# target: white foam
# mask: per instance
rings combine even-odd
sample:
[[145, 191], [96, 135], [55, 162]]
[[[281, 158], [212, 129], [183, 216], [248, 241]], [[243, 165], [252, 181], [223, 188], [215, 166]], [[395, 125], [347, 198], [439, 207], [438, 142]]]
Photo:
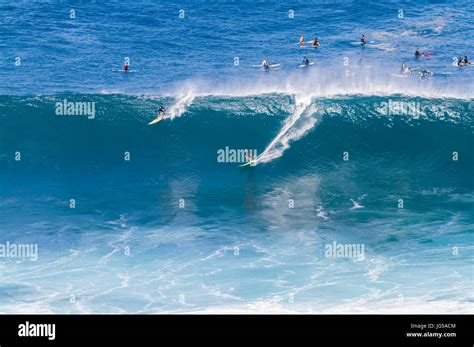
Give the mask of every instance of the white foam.
[[210, 307], [202, 310], [187, 312], [193, 314], [466, 314], [470, 314], [474, 313], [474, 303], [470, 302], [454, 300], [450, 301], [446, 300], [433, 301], [423, 298], [406, 298], [402, 300], [398, 299], [380, 300], [376, 301], [354, 300], [334, 305], [327, 305], [323, 306], [303, 304], [298, 304], [295, 298], [295, 303], [289, 304], [280, 299], [274, 298], [258, 300], [244, 304], [240, 304]]
[[[379, 65], [370, 61], [371, 69], [356, 69], [356, 65], [350, 67], [356, 71], [355, 75], [350, 78], [345, 78], [343, 72], [346, 67], [339, 65], [332, 65], [318, 66], [318, 62], [312, 69], [303, 72], [291, 70], [275, 74], [258, 75], [251, 78], [234, 78], [217, 80], [194, 79], [178, 85], [171, 91], [163, 95], [185, 100], [208, 96], [227, 96], [240, 97], [273, 94], [297, 95], [300, 99], [311, 98], [360, 95], [373, 96], [401, 95], [430, 98], [474, 99], [472, 88], [468, 88], [457, 80], [447, 83], [432, 77], [422, 83], [416, 78], [410, 78], [402, 79], [394, 77], [390, 73], [399, 71], [400, 65], [391, 67]], [[442, 67], [432, 68], [435, 73], [440, 71]]]
[[281, 156], [286, 149], [290, 148], [289, 143], [292, 141], [298, 140], [312, 128], [316, 122], [316, 118], [309, 118], [298, 127], [294, 127], [295, 124], [311, 104], [312, 100], [311, 97], [305, 96], [295, 96], [295, 107], [294, 111], [285, 121], [282, 128], [276, 136], [265, 149], [255, 164], [260, 162], [265, 163]]
[[179, 117], [184, 113], [185, 113], [188, 108], [192, 103], [195, 98], [195, 96], [192, 92], [188, 92], [182, 95], [181, 95], [176, 98], [176, 102], [168, 109], [167, 113], [171, 115], [166, 118], [168, 118], [173, 119], [177, 117]]
[[[299, 139], [315, 126], [319, 118], [312, 116], [319, 111], [312, 103], [316, 98], [345, 97], [355, 95], [376, 96], [400, 95], [429, 98], [441, 98], [472, 99], [474, 95], [471, 88], [464, 88], [451, 85], [433, 82], [432, 78], [422, 82], [416, 78], [401, 79], [393, 77], [388, 69], [382, 66], [375, 66], [371, 69], [358, 69], [354, 76], [344, 77], [342, 73], [345, 67], [339, 66], [330, 66], [323, 68], [316, 68], [304, 74], [296, 71], [281, 74], [260, 76], [254, 79], [236, 79], [220, 81], [212, 81], [198, 80], [188, 81], [180, 87], [175, 104], [168, 109], [172, 119], [183, 115], [196, 97], [213, 96], [221, 96], [242, 97], [269, 94], [276, 94], [293, 95], [295, 102], [294, 111], [284, 122], [282, 128], [268, 145], [253, 165], [269, 162], [279, 157], [290, 147], [290, 143]], [[393, 67], [395, 72], [400, 67]]]
[[359, 202], [352, 199], [350, 199], [353, 204], [353, 206], [349, 209], [351, 210], [363, 208], [365, 207], [359, 203]]

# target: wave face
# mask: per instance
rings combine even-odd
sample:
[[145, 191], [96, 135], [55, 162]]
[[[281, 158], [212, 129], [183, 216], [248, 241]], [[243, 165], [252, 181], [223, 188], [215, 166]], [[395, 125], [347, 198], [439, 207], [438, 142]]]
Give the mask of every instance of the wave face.
[[[103, 172], [123, 164], [122, 150], [136, 153], [138, 160], [131, 160], [131, 169], [160, 169], [164, 162], [185, 172], [205, 165], [214, 168], [223, 166], [217, 159], [217, 151], [226, 147], [233, 149], [255, 149], [263, 157], [257, 162], [275, 164], [285, 175], [289, 169], [324, 169], [329, 160], [333, 166], [345, 150], [353, 152], [361, 165], [368, 165], [384, 157], [403, 160], [412, 158], [414, 171], [426, 164], [442, 168], [451, 161], [451, 152], [456, 151], [463, 155], [456, 165], [459, 173], [472, 168], [472, 157], [469, 153], [473, 130], [472, 101], [459, 99], [410, 97], [400, 95], [384, 96], [344, 96], [311, 98], [311, 96], [271, 94], [238, 97], [222, 96], [147, 97], [118, 95], [67, 94], [56, 96], [34, 97], [0, 97], [0, 107], [2, 119], [2, 142], [5, 152], [13, 153], [21, 148], [28, 151], [28, 165], [45, 172], [71, 168], [82, 170], [85, 164], [91, 169]], [[58, 104], [62, 105], [66, 102], [95, 104], [95, 116], [79, 115], [57, 115], [56, 110]], [[171, 118], [154, 127], [145, 126], [154, 116], [157, 108], [164, 103], [173, 114]], [[4, 168], [15, 169], [14, 157], [3, 160]], [[369, 157], [374, 157], [369, 163], [363, 164]], [[188, 156], [195, 158], [192, 162], [187, 161]], [[295, 148], [285, 153], [294, 144]], [[282, 160], [274, 160], [285, 155]]]
[[[0, 262], [0, 270], [5, 274], [0, 305], [2, 312], [186, 312], [190, 311], [347, 312], [380, 304], [380, 311], [394, 311], [400, 299], [425, 305], [423, 311], [472, 311], [472, 269], [470, 263], [474, 214], [474, 147], [472, 101], [463, 99], [365, 95], [316, 97], [276, 93], [259, 95], [233, 96], [220, 95], [169, 97], [75, 94], [30, 97], [0, 96], [0, 179], [5, 183], [0, 191], [3, 240], [39, 244], [39, 261]], [[327, 258], [324, 248], [334, 242], [365, 245], [364, 260]], [[57, 104], [65, 101], [95, 103], [95, 117], [56, 115]], [[254, 166], [240, 167], [231, 150], [254, 150], [258, 156]], [[147, 124], [161, 103], [173, 111], [175, 116], [151, 127]], [[70, 209], [70, 199], [74, 199], [77, 207]], [[72, 294], [77, 299], [72, 305], [68, 299]]]
[[[472, 290], [474, 195], [473, 87], [474, 66], [454, 67], [453, 58], [474, 52], [473, 29], [474, 1], [307, 1], [271, 3], [267, 1], [101, 2], [60, 3], [4, 0], [0, 2], [1, 44], [0, 99], [0, 312], [154, 313], [159, 312], [346, 312], [474, 312]], [[4, 242], [37, 244], [38, 260], [1, 257]], [[148, 127], [159, 105], [167, 106], [169, 118]], [[266, 72], [258, 67], [264, 57], [281, 66]], [[308, 41], [318, 37], [322, 47], [299, 46], [300, 34]], [[402, 62], [414, 70], [409, 78], [399, 73]], [[363, 33], [370, 40], [366, 46], [353, 45]], [[299, 68], [304, 55], [315, 64], [307, 68]], [[418, 74], [422, 68], [434, 73], [423, 80]], [[435, 53], [415, 59], [414, 53], [417, 46], [422, 53]], [[130, 72], [123, 73], [123, 63], [130, 60]], [[247, 158], [253, 160], [248, 166], [240, 167]]]

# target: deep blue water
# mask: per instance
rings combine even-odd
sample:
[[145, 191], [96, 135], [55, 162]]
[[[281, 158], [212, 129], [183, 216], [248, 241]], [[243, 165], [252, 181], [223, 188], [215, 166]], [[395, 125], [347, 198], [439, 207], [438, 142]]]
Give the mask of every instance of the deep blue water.
[[[0, 3], [0, 57], [0, 245], [8, 242], [38, 244], [38, 260], [0, 257], [0, 312], [392, 312], [473, 312], [474, 120], [472, 103], [474, 67], [453, 67], [453, 57], [473, 55], [473, 2], [358, 2], [354, 1], [264, 2], [129, 2], [102, 4], [62, 2], [4, 2]], [[218, 152], [227, 149], [251, 149], [262, 155], [255, 166], [239, 167], [242, 163], [218, 161]], [[65, 101], [95, 103], [95, 117], [56, 114], [57, 104]], [[365, 246], [364, 259], [328, 257], [324, 250], [333, 243]], [[148, 127], [159, 105], [167, 106], [170, 118]], [[384, 105], [415, 105], [416, 112], [384, 112]], [[319, 37], [320, 49], [297, 45], [301, 33], [308, 40]], [[257, 66], [266, 56], [279, 67], [266, 72]], [[406, 78], [398, 75], [401, 62], [418, 69]], [[364, 33], [370, 43], [364, 47], [352, 44]], [[316, 65], [299, 69], [304, 54]], [[125, 57], [130, 58], [130, 73], [120, 71]], [[413, 58], [417, 46], [422, 53], [435, 52], [428, 57]], [[423, 68], [434, 74], [423, 80], [417, 74]]]

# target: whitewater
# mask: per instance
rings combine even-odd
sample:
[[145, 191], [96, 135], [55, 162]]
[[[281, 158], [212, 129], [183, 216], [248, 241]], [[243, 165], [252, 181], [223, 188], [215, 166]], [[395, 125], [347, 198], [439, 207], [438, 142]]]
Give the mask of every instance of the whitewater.
[[[92, 4], [4, 1], [0, 5], [0, 23], [2, 27], [0, 86], [0, 244], [35, 246], [36, 259], [0, 257], [0, 312], [5, 313], [401, 313], [473, 313], [474, 162], [473, 66], [454, 67], [453, 58], [473, 53], [473, 2], [406, 2], [402, 4], [370, 2], [247, 3], [186, 1], [183, 5], [186, 17], [178, 18], [178, 7], [166, 2]], [[253, 165], [218, 160], [218, 154], [226, 148], [255, 151], [259, 156]], [[328, 256], [327, 249], [336, 243], [364, 250], [363, 257]], [[78, 105], [94, 105], [94, 117], [55, 110], [66, 101]], [[321, 49], [299, 48], [298, 41], [302, 33], [308, 41], [318, 35]], [[266, 57], [281, 67], [267, 72], [256, 66]], [[165, 119], [149, 127], [161, 105], [168, 109]], [[401, 63], [417, 69], [409, 77], [399, 77]], [[373, 43], [364, 47], [352, 45], [362, 33]], [[316, 64], [304, 69], [298, 67], [305, 55]], [[413, 56], [416, 48], [434, 54], [417, 59]], [[416, 72], [423, 68], [434, 73], [424, 80]], [[126, 57], [130, 62], [130, 73], [121, 71]], [[77, 13], [75, 20], [66, 16], [73, 5]], [[287, 17], [291, 6], [295, 18]]]

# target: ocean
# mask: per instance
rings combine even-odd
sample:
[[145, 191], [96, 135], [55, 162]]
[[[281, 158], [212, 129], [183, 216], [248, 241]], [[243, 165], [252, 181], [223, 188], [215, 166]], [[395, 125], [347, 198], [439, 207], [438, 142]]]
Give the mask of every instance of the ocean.
[[[473, 96], [474, 66], [454, 67], [455, 57], [473, 56], [474, 3], [467, 1], [385, 1], [309, 1], [281, 2], [259, 1], [147, 1], [135, 2], [3, 1], [0, 5], [1, 42], [0, 103], [0, 313], [474, 313], [473, 283], [474, 275], [474, 131]], [[167, 109], [166, 119], [149, 126], [161, 104]], [[308, 41], [317, 36], [322, 47], [299, 46], [300, 34]], [[259, 66], [264, 58], [279, 66], [264, 72]], [[414, 70], [410, 75], [399, 74], [402, 62]], [[305, 68], [298, 67], [305, 56], [316, 64]], [[366, 34], [368, 45], [356, 44], [362, 34]], [[424, 79], [418, 73], [424, 69], [433, 72]], [[122, 71], [124, 61], [129, 61], [129, 72]], [[416, 60], [414, 53], [418, 47], [423, 55]], [[256, 161], [242, 168], [248, 158]]]

